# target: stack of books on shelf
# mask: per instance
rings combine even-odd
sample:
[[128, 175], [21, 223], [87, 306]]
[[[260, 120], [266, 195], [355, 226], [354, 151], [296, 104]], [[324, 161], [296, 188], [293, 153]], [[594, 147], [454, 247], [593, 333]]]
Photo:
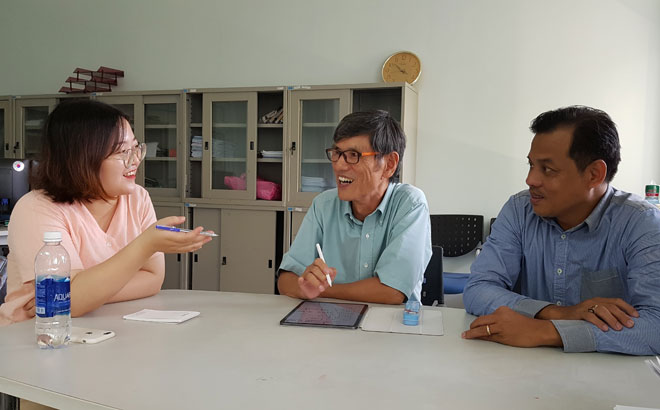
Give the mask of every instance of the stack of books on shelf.
[[193, 136], [191, 139], [191, 152], [190, 154], [192, 158], [202, 158], [202, 136]]
[[306, 192], [321, 192], [328, 189], [335, 187], [323, 178], [321, 177], [312, 177], [303, 175], [301, 178], [301, 191]]
[[264, 124], [282, 124], [283, 122], [283, 108], [281, 107], [268, 113], [261, 117], [261, 123]]

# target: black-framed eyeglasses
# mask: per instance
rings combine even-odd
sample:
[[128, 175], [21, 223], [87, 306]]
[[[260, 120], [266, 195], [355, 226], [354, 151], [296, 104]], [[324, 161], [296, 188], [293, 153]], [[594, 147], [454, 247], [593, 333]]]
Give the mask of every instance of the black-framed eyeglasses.
[[346, 163], [351, 164], [357, 164], [362, 156], [372, 156], [379, 155], [379, 152], [359, 152], [351, 149], [343, 151], [339, 150], [335, 148], [329, 148], [325, 150], [327, 157], [330, 161], [335, 162], [339, 161], [339, 158], [343, 156]]

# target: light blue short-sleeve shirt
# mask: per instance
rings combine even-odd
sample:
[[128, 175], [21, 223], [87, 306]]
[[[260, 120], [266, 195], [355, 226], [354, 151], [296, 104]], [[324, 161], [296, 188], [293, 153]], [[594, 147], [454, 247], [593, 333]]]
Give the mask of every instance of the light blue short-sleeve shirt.
[[384, 284], [400, 291], [410, 300], [420, 300], [421, 288], [424, 272], [432, 254], [428, 205], [422, 191], [412, 185], [397, 183], [390, 183], [381, 203], [374, 212], [361, 221], [354, 217], [350, 202], [340, 200], [336, 189], [323, 192], [315, 198], [303, 221], [290, 250], [285, 254], [279, 269], [292, 272], [299, 275], [318, 257], [315, 247], [316, 242], [321, 245], [327, 265], [336, 269], [338, 273], [333, 283], [350, 283], [376, 276]]

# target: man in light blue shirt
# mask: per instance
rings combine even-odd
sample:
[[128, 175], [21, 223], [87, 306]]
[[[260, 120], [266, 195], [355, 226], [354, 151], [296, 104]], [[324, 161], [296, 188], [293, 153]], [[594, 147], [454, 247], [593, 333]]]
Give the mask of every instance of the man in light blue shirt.
[[[399, 304], [409, 299], [420, 300], [421, 286], [424, 271], [431, 257], [430, 220], [427, 202], [422, 191], [410, 185], [392, 182], [397, 179], [405, 147], [405, 136], [398, 123], [385, 110], [350, 114], [342, 119], [335, 131], [333, 147], [327, 149], [326, 153], [333, 167], [337, 188], [319, 194], [314, 200], [304, 219], [290, 250], [284, 256], [279, 269], [278, 288], [281, 294], [303, 299], [322, 297], [378, 303]], [[315, 246], [319, 243], [326, 261], [318, 257]], [[332, 278], [332, 287], [327, 281], [326, 274]]]
[[[501, 211], [479, 256], [473, 265], [463, 298], [467, 312], [480, 316], [462, 336], [467, 339], [478, 338], [515, 346], [563, 346], [565, 352], [603, 351], [642, 355], [660, 354], [660, 210], [636, 196], [615, 189], [609, 185], [616, 172], [620, 158], [620, 145], [615, 125], [606, 113], [588, 107], [574, 106], [543, 113], [534, 120], [530, 128], [535, 134], [528, 157], [530, 168], [526, 182], [530, 189], [511, 197]], [[518, 282], [521, 294], [512, 291]]]

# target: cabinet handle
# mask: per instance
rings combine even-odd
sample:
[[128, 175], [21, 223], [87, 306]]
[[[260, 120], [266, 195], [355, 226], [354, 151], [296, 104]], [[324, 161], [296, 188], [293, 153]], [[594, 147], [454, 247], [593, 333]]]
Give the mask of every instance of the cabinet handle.
[[6, 143], [5, 145], [5, 149], [7, 152], [10, 148], [9, 147], [9, 143]]
[[294, 153], [292, 152], [296, 150], [296, 142], [294, 141], [292, 142], [291, 143], [291, 147], [290, 149], [292, 155]]
[[254, 141], [250, 141], [250, 150], [254, 150]]
[[227, 264], [226, 261], [226, 257], [224, 256], [223, 255], [221, 265], [225, 265]]
[[180, 262], [181, 260], [181, 254], [177, 254], [177, 262]]
[[271, 269], [272, 269], [272, 261], [270, 258], [268, 261], [268, 268]]
[[15, 151], [19, 149], [19, 142], [17, 142], [19, 141], [15, 142], [14, 149], [13, 147], [14, 151]]
[[198, 262], [198, 254], [194, 254], [194, 261], [195, 263]]
[[209, 151], [207, 150], [209, 150], [209, 145], [208, 141], [205, 141], [205, 150]]

